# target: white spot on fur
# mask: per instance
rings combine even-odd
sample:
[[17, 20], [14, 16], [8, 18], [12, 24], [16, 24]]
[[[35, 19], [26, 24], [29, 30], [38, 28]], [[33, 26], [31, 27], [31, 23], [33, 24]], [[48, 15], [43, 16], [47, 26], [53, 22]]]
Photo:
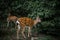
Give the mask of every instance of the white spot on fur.
[[20, 24], [18, 20], [15, 22], [19, 24], [17, 25], [19, 30], [20, 28]]
[[17, 19], [16, 23], [20, 24], [18, 20]]

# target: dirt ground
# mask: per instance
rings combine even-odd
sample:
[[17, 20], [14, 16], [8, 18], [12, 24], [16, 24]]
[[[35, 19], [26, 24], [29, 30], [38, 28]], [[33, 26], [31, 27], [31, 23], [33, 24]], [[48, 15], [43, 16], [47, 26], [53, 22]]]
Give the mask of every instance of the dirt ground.
[[[14, 29], [0, 29], [0, 40], [17, 40], [16, 35], [16, 30]], [[59, 40], [58, 38], [48, 35], [42, 34], [36, 35], [38, 34], [32, 34], [31, 37], [27, 38], [29, 37], [25, 38], [23, 38], [21, 34], [19, 34], [19, 40]], [[13, 32], [12, 33], [12, 31], [13, 31]], [[26, 35], [27, 35], [27, 34], [26, 33]]]

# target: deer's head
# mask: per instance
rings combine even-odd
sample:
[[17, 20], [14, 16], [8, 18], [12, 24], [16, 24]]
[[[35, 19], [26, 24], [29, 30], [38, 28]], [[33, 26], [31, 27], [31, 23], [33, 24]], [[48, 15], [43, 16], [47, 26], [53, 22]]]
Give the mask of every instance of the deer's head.
[[35, 25], [39, 22], [41, 22], [41, 17], [40, 19], [38, 15], [34, 21], [34, 25]]
[[41, 22], [41, 18], [40, 20], [39, 16], [36, 17], [36, 22]]

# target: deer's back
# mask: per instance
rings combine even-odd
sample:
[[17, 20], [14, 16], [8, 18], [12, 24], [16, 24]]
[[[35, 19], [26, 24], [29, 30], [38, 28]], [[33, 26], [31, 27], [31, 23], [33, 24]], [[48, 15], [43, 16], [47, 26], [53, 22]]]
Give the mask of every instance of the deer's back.
[[19, 24], [24, 27], [25, 26], [33, 26], [34, 22], [31, 18], [23, 17], [22, 17], [17, 20], [21, 23]]
[[16, 21], [17, 19], [17, 17], [15, 16], [10, 16], [9, 15], [8, 20], [12, 21]]

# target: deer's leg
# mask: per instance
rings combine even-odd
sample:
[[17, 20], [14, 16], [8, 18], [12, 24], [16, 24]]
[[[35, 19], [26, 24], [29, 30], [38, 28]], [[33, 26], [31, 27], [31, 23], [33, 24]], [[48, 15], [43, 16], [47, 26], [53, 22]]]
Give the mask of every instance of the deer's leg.
[[28, 27], [28, 37], [30, 37], [31, 33], [31, 29], [32, 28]]
[[17, 34], [17, 39], [19, 39], [19, 37], [20, 25], [18, 25]]
[[25, 39], [26, 38], [25, 33], [24, 35], [25, 27], [23, 27], [22, 30], [22, 35]]
[[16, 21], [14, 21], [15, 25], [15, 30], [17, 26], [17, 25]]
[[17, 39], [19, 39], [19, 29], [17, 29]]
[[7, 28], [9, 26], [9, 22], [11, 21], [7, 21]]

